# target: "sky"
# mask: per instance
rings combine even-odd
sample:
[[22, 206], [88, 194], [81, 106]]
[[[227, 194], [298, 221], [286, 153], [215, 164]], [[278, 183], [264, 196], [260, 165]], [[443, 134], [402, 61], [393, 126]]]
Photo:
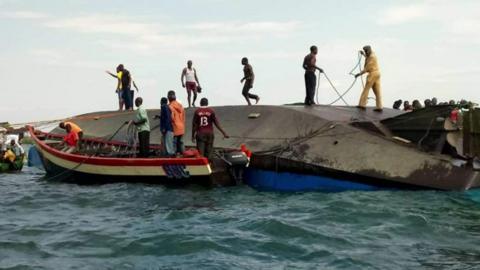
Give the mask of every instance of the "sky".
[[[180, 76], [187, 60], [192, 59], [203, 89], [201, 97], [208, 97], [212, 106], [245, 104], [241, 91], [240, 80], [243, 76], [241, 58], [245, 56], [249, 58], [256, 76], [253, 92], [261, 96], [260, 104], [276, 105], [303, 101], [305, 95], [302, 62], [311, 45], [318, 45], [317, 65], [322, 67], [337, 89], [342, 92], [352, 83], [353, 77], [348, 74], [357, 61], [358, 50], [368, 43], [376, 52], [381, 70], [384, 106], [389, 108], [396, 99], [422, 100], [436, 96], [439, 100], [466, 99], [478, 102], [477, 94], [480, 78], [480, 0], [424, 0], [408, 1], [370, 0], [366, 1], [314, 0], [293, 1], [289, 0], [197, 0], [153, 1], [21, 0], [0, 0], [0, 76], [2, 84], [0, 103], [0, 122], [7, 121], [14, 123], [57, 119], [94, 111], [117, 110], [118, 102], [115, 94], [116, 80], [106, 74], [105, 70], [113, 71], [120, 62], [131, 72], [147, 108], [158, 108], [160, 99], [170, 90], [175, 90], [180, 101], [186, 105], [186, 91], [181, 87]], [[338, 96], [321, 76], [318, 97], [319, 103], [328, 104]], [[345, 98], [348, 104], [357, 105], [362, 86], [358, 82]], [[373, 106], [375, 101], [369, 100], [369, 106]]]

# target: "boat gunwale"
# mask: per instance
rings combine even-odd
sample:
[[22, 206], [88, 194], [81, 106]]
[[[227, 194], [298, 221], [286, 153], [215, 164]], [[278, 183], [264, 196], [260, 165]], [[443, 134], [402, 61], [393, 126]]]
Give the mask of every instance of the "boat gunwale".
[[[209, 162], [207, 158], [203, 157], [189, 158], [125, 158], [105, 157], [101, 157], [86, 155], [71, 154], [60, 151], [50, 146], [38, 138], [37, 132], [43, 135], [61, 139], [63, 136], [59, 134], [53, 134], [41, 131], [35, 131], [32, 126], [27, 126], [29, 133], [36, 145], [40, 147], [43, 150], [54, 156], [71, 162], [75, 162], [85, 164], [109, 166], [151, 166], [174, 165], [201, 166], [209, 166]], [[103, 143], [109, 145], [126, 146], [122, 143], [113, 141], [104, 141], [100, 139], [87, 139], [84, 141], [90, 141], [98, 143]]]

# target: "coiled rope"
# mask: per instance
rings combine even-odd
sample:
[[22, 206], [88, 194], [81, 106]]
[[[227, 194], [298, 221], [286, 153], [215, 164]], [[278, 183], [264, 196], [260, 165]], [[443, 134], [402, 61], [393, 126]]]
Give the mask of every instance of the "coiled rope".
[[[327, 74], [324, 71], [323, 74], [331, 87], [337, 93], [338, 97], [334, 100], [332, 102], [328, 103], [328, 105], [332, 105], [341, 100], [348, 106], [349, 105], [345, 100], [343, 97], [352, 89], [358, 79], [356, 77], [346, 90], [341, 94], [340, 93], [329, 78]], [[361, 65], [362, 55], [359, 51], [358, 55], [358, 59], [356, 65], [352, 68], [348, 74], [354, 76], [356, 76], [354, 72], [357, 68], [360, 73], [361, 71]], [[316, 94], [317, 104], [319, 103], [318, 100], [318, 95], [319, 91], [318, 91], [320, 83], [320, 78], [322, 74], [321, 72], [318, 79]], [[361, 75], [360, 78], [362, 83], [362, 87], [364, 87], [364, 83], [363, 78]]]

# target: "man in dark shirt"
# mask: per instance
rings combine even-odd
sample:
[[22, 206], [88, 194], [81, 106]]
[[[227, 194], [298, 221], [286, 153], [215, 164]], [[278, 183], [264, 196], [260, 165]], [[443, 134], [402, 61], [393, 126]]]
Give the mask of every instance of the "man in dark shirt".
[[260, 99], [258, 95], [253, 94], [249, 93], [249, 89], [253, 88], [253, 84], [255, 76], [254, 75], [252, 66], [248, 63], [248, 60], [245, 56], [241, 61], [242, 65], [244, 65], [244, 70], [243, 68], [244, 76], [241, 80], [241, 83], [245, 82], [242, 92], [242, 94], [245, 98], [249, 106], [250, 105], [251, 105], [250, 99], [255, 99], [255, 104], [257, 104], [259, 100]]
[[160, 130], [162, 135], [163, 155], [168, 156], [174, 156], [175, 154], [173, 139], [174, 139], [172, 120], [170, 107], [168, 105], [168, 98], [162, 97], [160, 102], [161, 108], [161, 113], [159, 117], [160, 119]]
[[117, 70], [121, 71], [122, 73], [120, 80], [121, 81], [122, 93], [122, 97], [124, 101], [125, 105], [125, 110], [133, 110], [134, 91], [131, 88], [132, 83], [138, 93], [138, 88], [132, 78], [131, 74], [128, 70], [124, 68], [123, 64], [120, 64], [117, 68]]
[[318, 50], [316, 46], [310, 46], [310, 52], [304, 59], [302, 67], [305, 69], [305, 74], [304, 76], [305, 80], [306, 92], [305, 105], [310, 105], [315, 104], [314, 100], [316, 83], [316, 77], [315, 73], [317, 69], [322, 73], [324, 73], [322, 69], [316, 66], [316, 57]]
[[192, 140], [194, 143], [196, 139], [197, 148], [201, 154], [201, 155], [210, 159], [213, 151], [214, 138], [213, 123], [218, 128], [225, 138], [230, 138], [226, 133], [221, 127], [215, 114], [214, 110], [208, 107], [208, 98], [202, 98], [200, 102], [201, 107], [195, 111], [192, 123]]

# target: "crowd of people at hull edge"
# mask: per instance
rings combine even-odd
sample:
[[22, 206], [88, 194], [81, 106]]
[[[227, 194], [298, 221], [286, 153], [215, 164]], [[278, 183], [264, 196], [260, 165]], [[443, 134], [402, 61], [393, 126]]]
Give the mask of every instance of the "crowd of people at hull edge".
[[[463, 99], [459, 101], [451, 100], [447, 102], [438, 102], [437, 97], [432, 97], [434, 98], [424, 100], [423, 105], [420, 101], [416, 99], [411, 102], [413, 103], [411, 103], [407, 100], [403, 101], [400, 99], [395, 101], [393, 104], [392, 108], [398, 110], [402, 110], [408, 112], [415, 111], [424, 108], [426, 108], [434, 106], [453, 105], [455, 106], [468, 108], [471, 105], [473, 105], [473, 103]], [[403, 109], [402, 107], [403, 104]]]

